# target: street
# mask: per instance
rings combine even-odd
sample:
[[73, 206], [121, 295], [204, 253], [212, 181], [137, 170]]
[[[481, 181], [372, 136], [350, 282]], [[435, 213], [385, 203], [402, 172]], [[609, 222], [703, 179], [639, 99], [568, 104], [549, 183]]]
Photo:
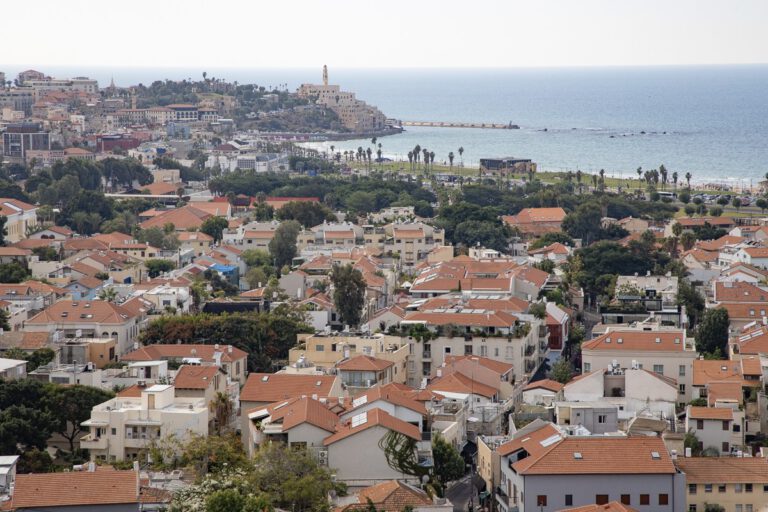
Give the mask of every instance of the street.
[[[455, 512], [467, 512], [471, 494], [475, 491], [471, 483], [470, 474], [466, 474], [462, 479], [458, 481], [450, 488], [446, 491], [446, 497], [453, 503]], [[477, 505], [478, 499], [477, 494], [474, 495], [474, 504]]]

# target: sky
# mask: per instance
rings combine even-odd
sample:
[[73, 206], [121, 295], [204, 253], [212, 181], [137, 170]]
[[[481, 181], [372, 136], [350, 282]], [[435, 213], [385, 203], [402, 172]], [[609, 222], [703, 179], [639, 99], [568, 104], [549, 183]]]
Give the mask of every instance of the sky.
[[387, 0], [273, 0], [269, 1], [137, 0], [114, 2], [99, 0], [35, 0], [33, 9], [28, 2], [9, 2], [3, 5], [3, 18], [17, 22], [4, 23], [0, 43], [0, 72], [5, 68], [58, 66], [306, 68], [326, 64], [336, 68], [515, 67], [691, 65], [768, 63], [768, 0]]

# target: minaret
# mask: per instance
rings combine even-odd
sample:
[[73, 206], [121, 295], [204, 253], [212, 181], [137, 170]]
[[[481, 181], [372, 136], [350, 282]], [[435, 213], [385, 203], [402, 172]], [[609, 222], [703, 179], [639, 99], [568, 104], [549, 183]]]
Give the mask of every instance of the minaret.
[[323, 85], [327, 87], [328, 85], [328, 72], [327, 65], [324, 65], [323, 68]]

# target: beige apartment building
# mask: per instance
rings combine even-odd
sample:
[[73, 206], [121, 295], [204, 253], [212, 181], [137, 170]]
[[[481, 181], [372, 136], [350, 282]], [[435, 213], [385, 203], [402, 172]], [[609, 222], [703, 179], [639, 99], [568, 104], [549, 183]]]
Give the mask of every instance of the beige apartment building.
[[149, 447], [154, 445], [172, 448], [177, 444], [168, 442], [170, 435], [182, 442], [192, 434], [207, 435], [209, 431], [209, 408], [204, 399], [176, 397], [174, 386], [157, 384], [141, 390], [141, 397], [117, 397], [94, 407], [90, 419], [81, 424], [91, 431], [79, 441], [81, 448], [90, 450], [91, 460], [99, 460], [108, 462], [145, 459]]
[[696, 457], [694, 458], [679, 458], [675, 463], [678, 469], [685, 474], [687, 489], [687, 511], [692, 512], [705, 512], [707, 504], [717, 504], [723, 507], [725, 512], [759, 512], [768, 509], [768, 463], [763, 457]]
[[23, 239], [27, 238], [27, 229], [36, 227], [38, 224], [36, 211], [38, 207], [12, 198], [0, 198], [0, 215], [5, 216], [7, 220], [5, 225], [7, 232], [5, 236], [6, 242], [11, 243], [17, 242]]
[[390, 336], [381, 334], [367, 335], [351, 335], [343, 333], [299, 335], [298, 345], [289, 350], [289, 364], [295, 366], [297, 363], [314, 366], [317, 371], [327, 371], [343, 361], [362, 355], [393, 362], [399, 374], [405, 371], [406, 362], [409, 354], [409, 345], [404, 339], [398, 336]]
[[582, 344], [582, 372], [600, 371], [610, 367], [614, 370], [632, 368], [649, 370], [676, 381], [678, 388], [678, 404], [683, 406], [691, 400], [693, 380], [693, 361], [698, 357], [693, 339], [687, 338], [685, 330], [659, 327], [655, 328], [641, 326], [636, 328], [624, 327], [618, 328], [609, 327], [605, 333]]

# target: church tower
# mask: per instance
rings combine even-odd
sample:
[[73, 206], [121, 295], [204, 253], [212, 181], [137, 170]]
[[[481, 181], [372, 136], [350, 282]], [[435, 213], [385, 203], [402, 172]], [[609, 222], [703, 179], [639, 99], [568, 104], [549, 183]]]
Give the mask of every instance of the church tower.
[[323, 68], [323, 85], [327, 87], [328, 85], [328, 72], [327, 65], [324, 65]]

